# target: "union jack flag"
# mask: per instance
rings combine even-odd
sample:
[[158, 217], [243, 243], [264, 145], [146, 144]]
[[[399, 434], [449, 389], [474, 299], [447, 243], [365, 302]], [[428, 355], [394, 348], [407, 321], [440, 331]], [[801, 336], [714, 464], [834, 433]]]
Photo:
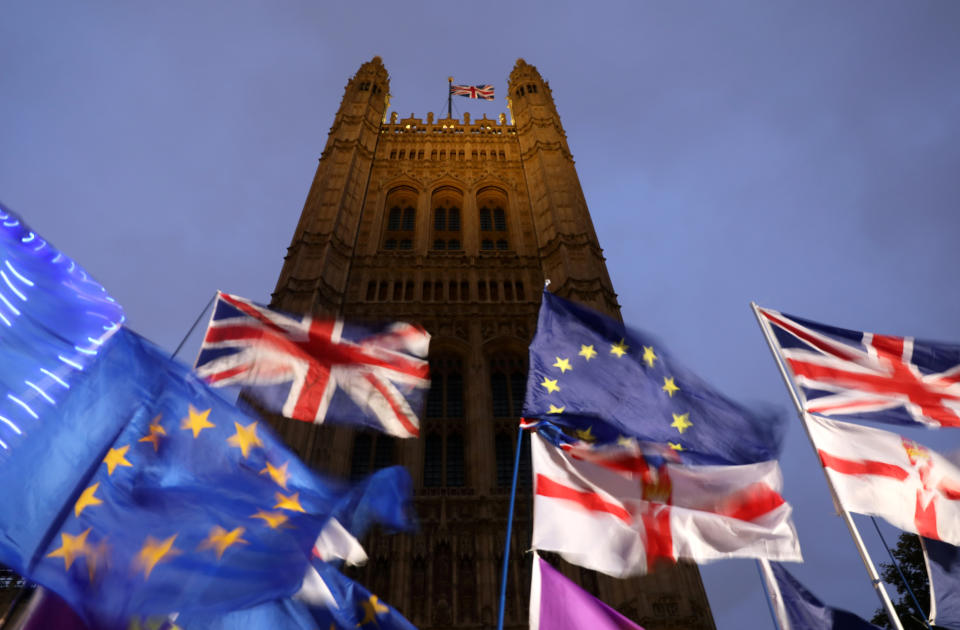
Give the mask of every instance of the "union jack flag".
[[430, 335], [420, 327], [404, 323], [393, 323], [375, 330], [347, 324], [340, 320], [316, 320], [310, 315], [298, 316], [277, 312], [230, 294], [218, 293], [218, 297], [196, 366], [196, 372], [214, 386], [241, 385], [268, 408], [291, 418], [320, 424], [327, 421], [368, 426], [398, 437], [416, 437], [420, 434], [417, 410], [422, 408], [424, 395], [429, 387], [427, 356]]
[[782, 354], [802, 397], [806, 412], [834, 418], [841, 417], [904, 425], [921, 425], [929, 427], [960, 427], [960, 345], [917, 340], [911, 337], [899, 337], [842, 329], [761, 308], [759, 312], [771, 327]]
[[450, 94], [462, 96], [474, 99], [494, 100], [494, 87], [488, 84], [475, 86], [459, 85], [450, 85]]

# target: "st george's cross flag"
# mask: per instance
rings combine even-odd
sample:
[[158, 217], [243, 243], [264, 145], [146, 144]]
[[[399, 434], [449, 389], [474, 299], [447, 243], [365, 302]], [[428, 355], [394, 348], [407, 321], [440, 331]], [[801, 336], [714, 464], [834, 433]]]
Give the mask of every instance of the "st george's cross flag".
[[960, 345], [849, 330], [822, 324], [760, 307], [760, 315], [771, 328], [786, 364], [802, 394], [806, 411], [826, 417], [932, 427], [960, 427]]
[[467, 85], [456, 85], [450, 84], [450, 94], [455, 95], [462, 96], [473, 99], [494, 100], [494, 87], [488, 84], [484, 85], [471, 86]]
[[422, 328], [408, 323], [393, 323], [377, 328], [353, 325], [338, 319], [316, 319], [309, 315], [298, 316], [275, 311], [234, 295], [219, 293], [195, 370], [213, 386], [239, 385], [268, 408], [290, 418], [309, 422], [359, 424], [399, 437], [417, 437], [419, 433], [419, 414], [429, 385], [427, 357], [430, 335]]
[[534, 476], [534, 516], [532, 548], [556, 552], [570, 562], [617, 577], [644, 574], [661, 562], [673, 563], [681, 557], [700, 562], [726, 558], [760, 558], [801, 561], [801, 553], [791, 517], [791, 508], [779, 493], [783, 482], [776, 461], [740, 466], [684, 466], [668, 462], [654, 468], [633, 448], [612, 446], [605, 452], [599, 449], [558, 449], [535, 434], [531, 435]]
[[779, 452], [785, 424], [780, 414], [748, 408], [730, 400], [670, 355], [668, 349], [651, 335], [626, 326], [604, 314], [544, 291], [535, 336], [529, 348], [529, 370], [522, 417], [546, 420], [575, 432], [584, 441], [600, 444], [629, 440], [657, 444], [673, 453], [679, 461], [689, 464], [747, 464], [775, 459]]
[[808, 415], [808, 427], [822, 464], [834, 487], [840, 503], [847, 511], [882, 517], [895, 527], [927, 537], [956, 545], [960, 544], [960, 468], [939, 454], [916, 442], [887, 431]]

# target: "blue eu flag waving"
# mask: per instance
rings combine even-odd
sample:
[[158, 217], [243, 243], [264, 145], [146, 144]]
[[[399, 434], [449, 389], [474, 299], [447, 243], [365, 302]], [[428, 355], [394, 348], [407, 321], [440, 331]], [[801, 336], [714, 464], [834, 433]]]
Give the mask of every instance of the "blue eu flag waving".
[[529, 348], [530, 361], [524, 411], [526, 418], [539, 418], [570, 429], [581, 439], [588, 442], [610, 442], [630, 440], [656, 444], [682, 462], [700, 464], [745, 464], [777, 458], [784, 426], [782, 419], [773, 414], [758, 414], [727, 399], [669, 356], [665, 348], [650, 336], [628, 328], [609, 317], [544, 291], [536, 334]]
[[209, 388], [185, 366], [167, 358], [164, 352], [122, 325], [122, 309], [74, 263], [29, 231], [15, 215], [0, 208], [0, 313], [0, 470], [6, 486], [0, 497], [0, 562], [58, 593], [94, 627], [125, 627], [130, 616], [227, 611], [289, 596], [299, 589], [316, 536], [330, 518], [403, 526], [410, 481], [403, 468], [388, 469], [359, 487], [320, 478], [299, 461], [261, 421], [244, 413]]

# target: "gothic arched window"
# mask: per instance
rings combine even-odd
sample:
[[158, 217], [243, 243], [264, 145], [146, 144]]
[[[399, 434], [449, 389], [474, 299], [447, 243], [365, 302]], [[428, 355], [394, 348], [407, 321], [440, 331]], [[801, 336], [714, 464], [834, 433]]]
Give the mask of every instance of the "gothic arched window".
[[481, 235], [481, 250], [509, 250], [508, 226], [506, 213], [507, 201], [505, 194], [500, 189], [491, 187], [483, 190], [478, 194], [477, 202], [478, 212], [478, 224]]
[[464, 416], [464, 387], [461, 358], [454, 355], [442, 355], [430, 359], [431, 385], [427, 398], [425, 424], [423, 483], [424, 488], [463, 487], [467, 482], [465, 458], [466, 445], [461, 420]]
[[401, 188], [388, 194], [387, 205], [388, 209], [383, 238], [383, 249], [392, 250], [412, 250], [415, 236], [416, 222], [416, 193], [412, 189]]
[[479, 214], [480, 231], [491, 231], [493, 223], [491, 217], [491, 210], [485, 207], [480, 209]]
[[[508, 427], [504, 426], [495, 434], [495, 481], [497, 490], [509, 491], [512, 483], [516, 444], [517, 432]], [[520, 459], [517, 473], [518, 483], [518, 488], [529, 489], [532, 484], [531, 439], [530, 434], [524, 434], [521, 446]]]
[[442, 188], [435, 194], [433, 202], [433, 232], [432, 236], [433, 250], [459, 250], [461, 246], [461, 198], [459, 192], [451, 188]]
[[506, 355], [494, 356], [490, 361], [490, 379], [494, 418], [519, 417], [521, 415], [526, 386], [526, 365], [524, 359], [514, 356]]
[[394, 440], [387, 435], [362, 432], [355, 435], [350, 465], [350, 479], [356, 481], [364, 478], [377, 470], [388, 467], [394, 464]]
[[390, 209], [387, 230], [390, 231], [396, 231], [400, 229], [401, 221], [401, 214], [402, 212], [399, 206], [396, 206]]
[[444, 426], [439, 425], [429, 431], [425, 440], [424, 451], [423, 487], [428, 488], [448, 487], [449, 488], [462, 487], [466, 486], [465, 443], [460, 427]]
[[498, 207], [493, 210], [494, 223], [494, 227], [496, 231], [506, 231], [506, 226], [505, 213], [503, 209]]
[[431, 386], [429, 390], [425, 414], [427, 418], [464, 418], [464, 397], [462, 367], [462, 362], [460, 358], [455, 356], [440, 356], [432, 359], [430, 363]]

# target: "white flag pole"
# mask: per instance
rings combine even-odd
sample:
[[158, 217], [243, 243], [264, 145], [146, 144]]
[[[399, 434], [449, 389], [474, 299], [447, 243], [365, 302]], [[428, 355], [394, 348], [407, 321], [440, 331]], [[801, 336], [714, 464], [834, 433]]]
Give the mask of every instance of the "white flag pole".
[[[836, 509], [844, 521], [852, 537], [870, 578], [871, 582], [887, 613], [889, 619], [895, 630], [903, 630], [903, 627], [873, 562], [863, 542], [859, 532], [850, 514], [842, 505], [826, 469], [821, 466]], [[751, 302], [751, 307], [775, 360], [785, 384], [791, 396], [812, 448], [816, 454], [817, 449], [808, 425], [808, 417], [798, 392], [787, 372], [779, 348], [769, 324], [761, 314], [758, 306], [755, 302]]]
[[761, 577], [761, 583], [767, 596], [772, 618], [773, 618], [775, 626], [778, 630], [792, 630], [792, 628], [785, 607], [779, 585], [772, 571], [769, 561], [765, 558], [757, 558], [757, 564]]

